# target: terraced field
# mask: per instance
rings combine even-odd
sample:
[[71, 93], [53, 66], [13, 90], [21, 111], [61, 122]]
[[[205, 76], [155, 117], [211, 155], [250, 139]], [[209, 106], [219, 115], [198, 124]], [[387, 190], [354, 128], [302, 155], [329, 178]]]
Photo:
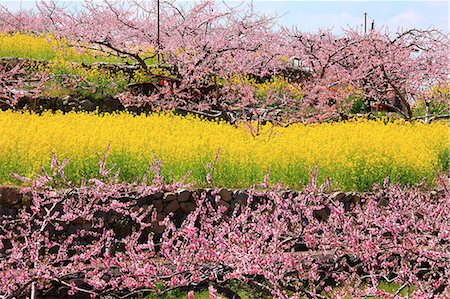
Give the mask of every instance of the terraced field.
[[350, 29], [337, 36], [332, 30], [301, 32], [297, 27], [276, 29], [276, 18], [258, 14], [248, 2], [234, 7], [213, 0], [195, 1], [181, 8], [178, 1], [84, 1], [79, 9], [53, 1], [36, 1], [36, 10], [8, 9], [8, 3], [0, 5], [0, 299], [74, 298], [215, 299], [342, 299], [361, 298], [422, 299], [450, 299], [450, 130], [449, 35], [442, 31], [414, 29], [395, 34], [376, 29], [366, 32]]

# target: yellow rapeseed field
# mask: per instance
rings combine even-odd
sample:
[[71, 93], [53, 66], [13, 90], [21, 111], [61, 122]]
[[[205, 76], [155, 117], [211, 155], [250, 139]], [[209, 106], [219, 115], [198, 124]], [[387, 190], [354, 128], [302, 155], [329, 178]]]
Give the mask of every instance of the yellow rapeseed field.
[[261, 135], [253, 138], [244, 127], [236, 128], [228, 124], [202, 120], [193, 116], [181, 117], [169, 113], [135, 116], [125, 113], [105, 115], [82, 113], [46, 113], [42, 115], [8, 111], [0, 113], [0, 179], [2, 183], [15, 183], [8, 173], [14, 172], [27, 177], [38, 171], [41, 165], [48, 165], [53, 151], [61, 158], [70, 158], [66, 173], [74, 182], [84, 176], [93, 177], [98, 170], [98, 160], [110, 146], [109, 163], [120, 167], [122, 179], [132, 180], [143, 175], [154, 155], [163, 161], [163, 174], [167, 177], [179, 178], [188, 171], [192, 171], [190, 179], [200, 186], [205, 185], [206, 164], [212, 161], [220, 148], [219, 162], [213, 176], [215, 185], [231, 187], [245, 187], [262, 181], [269, 169], [271, 181], [280, 181], [294, 188], [300, 187], [308, 181], [309, 169], [318, 166], [320, 180], [330, 176], [336, 188], [348, 190], [364, 190], [388, 176], [405, 184], [419, 182], [423, 177], [432, 184], [436, 170], [448, 171], [449, 139], [449, 125], [444, 122], [430, 124], [414, 123], [356, 120], [344, 122], [307, 125], [298, 124], [283, 128], [273, 128], [270, 124], [264, 127]]
[[57, 39], [50, 35], [41, 34], [37, 35], [28, 34], [17, 32], [9, 34], [9, 33], [0, 32], [0, 57], [10, 57], [31, 59], [46, 60], [63, 59], [69, 61], [90, 63], [99, 61], [114, 62], [122, 61], [120, 59], [103, 55], [101, 53], [92, 51], [84, 53], [79, 52], [69, 46], [66, 40], [62, 39]]

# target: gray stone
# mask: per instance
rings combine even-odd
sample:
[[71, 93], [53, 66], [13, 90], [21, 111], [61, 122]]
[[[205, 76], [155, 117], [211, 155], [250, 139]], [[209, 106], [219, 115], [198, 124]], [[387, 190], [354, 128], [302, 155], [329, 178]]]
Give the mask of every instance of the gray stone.
[[72, 96], [68, 95], [62, 98], [62, 104], [65, 106], [67, 106], [69, 103], [71, 99], [71, 97]]
[[76, 102], [69, 102], [69, 104], [67, 106], [72, 109], [77, 108], [78, 108], [79, 104]]
[[87, 99], [83, 100], [80, 103], [81, 108], [86, 111], [94, 111], [96, 109], [96, 105], [91, 101]]

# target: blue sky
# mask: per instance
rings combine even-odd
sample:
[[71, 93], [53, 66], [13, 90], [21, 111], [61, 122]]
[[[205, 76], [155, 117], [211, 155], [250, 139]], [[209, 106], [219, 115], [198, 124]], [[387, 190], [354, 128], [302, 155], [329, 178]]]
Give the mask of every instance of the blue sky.
[[268, 13], [273, 12], [280, 14], [286, 14], [280, 18], [279, 23], [287, 26], [296, 25], [303, 31], [314, 31], [320, 28], [332, 28], [336, 32], [342, 31], [340, 28], [349, 26], [353, 27], [360, 26], [364, 23], [364, 13], [368, 13], [368, 27], [374, 19], [376, 27], [388, 27], [390, 31], [395, 31], [400, 28], [426, 28], [433, 26], [445, 31], [449, 32], [449, 1], [255, 1], [255, 8]]
[[[368, 12], [368, 27], [373, 19], [377, 28], [388, 28], [392, 33], [399, 29], [418, 28], [428, 28], [432, 26], [442, 30], [448, 33], [450, 28], [449, 19], [449, 6], [450, 0], [436, 1], [357, 1], [297, 1], [273, 0], [269, 1], [257, 0], [253, 2], [255, 9], [264, 13], [280, 15], [279, 24], [286, 26], [291, 26], [296, 25], [301, 31], [315, 31], [321, 28], [333, 28], [334, 33], [340, 33], [342, 28], [362, 26], [364, 22], [364, 13]], [[34, 1], [0, 0], [0, 3], [16, 10], [21, 5], [25, 8], [34, 7]]]

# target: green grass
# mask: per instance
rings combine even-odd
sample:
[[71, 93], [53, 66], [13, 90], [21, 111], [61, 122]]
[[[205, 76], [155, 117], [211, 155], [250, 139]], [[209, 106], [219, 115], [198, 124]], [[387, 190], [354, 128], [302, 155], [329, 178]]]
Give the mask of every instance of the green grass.
[[[273, 297], [258, 292], [248, 286], [241, 285], [237, 294], [243, 299], [269, 299]], [[157, 295], [153, 294], [147, 295], [142, 295], [142, 299], [187, 299], [187, 291], [175, 290], [164, 294], [165, 295]], [[392, 282], [383, 281], [378, 285], [378, 289], [394, 294], [402, 287]], [[208, 290], [201, 290], [194, 293], [196, 299], [210, 299]], [[408, 296], [413, 290], [406, 287], [401, 290], [398, 293], [399, 296]], [[373, 297], [368, 296], [367, 299], [386, 299], [383, 297]], [[227, 298], [222, 296], [218, 293], [218, 298]], [[305, 297], [301, 297], [301, 299], [308, 299]], [[327, 296], [324, 292], [322, 296]], [[326, 298], [332, 298], [331, 296]]]

